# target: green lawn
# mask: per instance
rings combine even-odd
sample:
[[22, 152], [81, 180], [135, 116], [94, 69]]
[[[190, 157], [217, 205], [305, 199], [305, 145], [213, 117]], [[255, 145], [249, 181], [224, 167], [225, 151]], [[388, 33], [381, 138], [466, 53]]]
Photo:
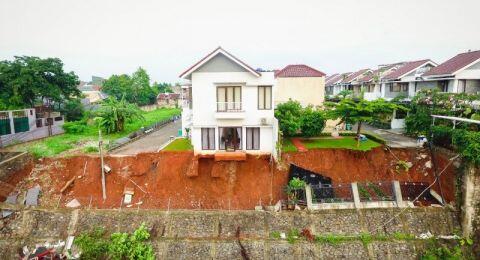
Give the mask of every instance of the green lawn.
[[193, 148], [189, 139], [183, 138], [178, 138], [172, 142], [163, 149], [165, 151], [183, 151], [192, 150]]
[[282, 152], [296, 152], [297, 150], [297, 149], [293, 144], [291, 140], [292, 139], [286, 138], [282, 140]]
[[[98, 141], [98, 128], [94, 125], [90, 125], [85, 132], [78, 134], [73, 134], [67, 133], [32, 142], [17, 145], [9, 149], [23, 150], [30, 152], [36, 157], [48, 157], [53, 156], [71, 149], [83, 147], [88, 144], [91, 146], [93, 142]], [[156, 122], [167, 119], [174, 115], [180, 114], [180, 109], [159, 109], [147, 112], [143, 112], [144, 121], [137, 120], [126, 124], [124, 131], [102, 136], [105, 141], [118, 139], [138, 130], [143, 126], [148, 126]]]
[[307, 139], [302, 140], [303, 144], [307, 149], [330, 148], [341, 148], [355, 150], [367, 151], [373, 148], [381, 146], [381, 144], [376, 142], [369, 139], [366, 141], [360, 142], [360, 146], [357, 148], [357, 141], [351, 136], [345, 136], [339, 139], [327, 137], [323, 138]]

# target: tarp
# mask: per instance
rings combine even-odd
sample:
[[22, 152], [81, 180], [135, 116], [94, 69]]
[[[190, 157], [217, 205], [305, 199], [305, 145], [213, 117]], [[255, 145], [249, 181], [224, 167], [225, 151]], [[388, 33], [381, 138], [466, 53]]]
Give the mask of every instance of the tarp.
[[289, 175], [289, 180], [293, 179], [294, 178], [298, 178], [306, 182], [307, 184], [312, 185], [319, 185], [332, 184], [332, 182], [331, 178], [323, 176], [322, 174], [318, 173], [305, 169], [293, 164], [290, 164]]

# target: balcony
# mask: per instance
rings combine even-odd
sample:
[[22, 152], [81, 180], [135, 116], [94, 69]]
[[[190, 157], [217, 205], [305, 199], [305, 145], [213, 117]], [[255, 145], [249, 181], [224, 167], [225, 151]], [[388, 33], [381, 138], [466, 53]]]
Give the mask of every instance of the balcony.
[[217, 102], [217, 110], [215, 114], [215, 118], [220, 119], [241, 119], [245, 118], [245, 113], [243, 109], [242, 108], [242, 102]]

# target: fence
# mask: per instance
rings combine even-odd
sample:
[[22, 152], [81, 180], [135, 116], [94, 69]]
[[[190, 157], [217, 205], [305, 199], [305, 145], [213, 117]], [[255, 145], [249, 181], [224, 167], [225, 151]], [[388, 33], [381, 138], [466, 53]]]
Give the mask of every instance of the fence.
[[428, 183], [424, 183], [389, 181], [382, 181], [378, 182], [370, 182], [327, 185], [307, 185], [305, 188], [305, 196], [308, 209], [328, 209], [351, 208], [379, 208], [406, 207], [413, 204], [412, 201], [424, 192], [420, 198], [422, 204], [437, 204], [441, 201], [433, 190], [428, 190]]
[[181, 119], [181, 115], [175, 115], [168, 119], [161, 121], [155, 123], [146, 127], [141, 128], [141, 129], [130, 134], [126, 137], [124, 137], [111, 141], [108, 145], [108, 151], [112, 151], [119, 148], [124, 146], [149, 134], [157, 130], [170, 123]]

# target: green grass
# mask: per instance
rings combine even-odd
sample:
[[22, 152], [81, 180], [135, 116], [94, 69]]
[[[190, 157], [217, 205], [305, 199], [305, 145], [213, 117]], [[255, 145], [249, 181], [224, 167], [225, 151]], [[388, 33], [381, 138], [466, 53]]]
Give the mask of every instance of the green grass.
[[308, 149], [334, 148], [339, 148], [355, 150], [367, 151], [373, 148], [378, 147], [382, 144], [376, 142], [369, 139], [365, 141], [360, 142], [360, 146], [357, 148], [357, 142], [353, 137], [347, 136], [338, 139], [334, 138], [330, 138], [306, 139], [302, 140], [304, 146]]
[[285, 137], [282, 141], [282, 152], [296, 152], [297, 150], [297, 149], [293, 144], [291, 140], [292, 139], [286, 138]]
[[[74, 148], [78, 148], [92, 141], [98, 141], [98, 128], [94, 125], [89, 125], [86, 131], [82, 133], [67, 133], [32, 142], [17, 145], [15, 148], [21, 150], [27, 151], [33, 154], [36, 158], [51, 157]], [[174, 115], [180, 114], [180, 109], [159, 109], [143, 113], [145, 120], [136, 120], [125, 125], [124, 131], [116, 133], [108, 134], [103, 133], [103, 140], [108, 141], [117, 139], [126, 136], [131, 133], [138, 130], [142, 127], [148, 126], [156, 122], [167, 119]], [[86, 151], [90, 153], [94, 151]]]
[[193, 148], [189, 139], [183, 138], [178, 138], [172, 142], [163, 149], [165, 151], [183, 151], [192, 150]]

